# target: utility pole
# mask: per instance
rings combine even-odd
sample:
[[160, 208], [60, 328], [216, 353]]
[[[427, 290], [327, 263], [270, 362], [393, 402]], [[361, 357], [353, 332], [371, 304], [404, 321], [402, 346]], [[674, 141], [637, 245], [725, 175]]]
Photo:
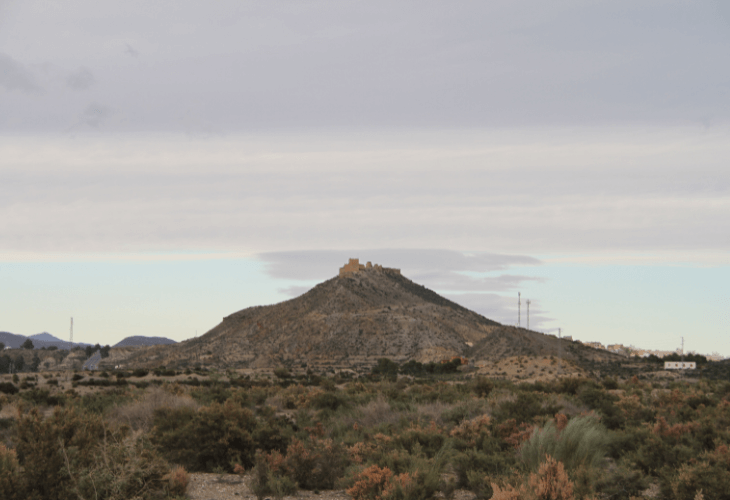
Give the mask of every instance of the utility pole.
[[558, 369], [559, 375], [562, 375], [561, 353], [561, 328], [559, 328], [558, 331], [558, 339], [559, 337], [558, 346], [558, 358], [559, 360], [558, 365]]
[[684, 369], [684, 348], [683, 350], [684, 343], [684, 339], [685, 338], [681, 337], [681, 361], [682, 365], [681, 366], [683, 371]]
[[530, 325], [529, 327], [530, 321], [530, 306], [531, 302], [528, 298], [528, 300], [526, 300], [527, 308], [527, 328], [529, 331]]
[[70, 343], [73, 344], [73, 317], [71, 317], [70, 324]]
[[518, 320], [517, 325], [518, 329], [520, 327], [521, 313], [521, 292], [518, 292]]

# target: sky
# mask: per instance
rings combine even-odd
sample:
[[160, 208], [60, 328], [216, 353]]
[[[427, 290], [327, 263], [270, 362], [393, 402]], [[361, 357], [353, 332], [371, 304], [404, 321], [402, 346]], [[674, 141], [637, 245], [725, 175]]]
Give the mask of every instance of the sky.
[[401, 269], [404, 275], [492, 319], [526, 327], [526, 300], [530, 299], [530, 328], [584, 340], [666, 350], [685, 349], [730, 357], [729, 315], [730, 241], [730, 3], [723, 1], [376, 1], [128, 1], [124, 2], [0, 0], [0, 330], [25, 335], [47, 332], [66, 339], [74, 317], [74, 340], [112, 345], [128, 335], [162, 336], [182, 340], [201, 335], [237, 309], [287, 300], [332, 277], [350, 256]]

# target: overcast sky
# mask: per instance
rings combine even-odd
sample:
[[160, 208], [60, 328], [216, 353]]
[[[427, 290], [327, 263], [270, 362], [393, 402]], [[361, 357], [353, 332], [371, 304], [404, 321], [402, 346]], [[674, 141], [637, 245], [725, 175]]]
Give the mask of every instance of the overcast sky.
[[[234, 309], [286, 299], [331, 276], [348, 256], [401, 268], [410, 277], [498, 321], [515, 323], [517, 291], [533, 295], [533, 327], [549, 331], [562, 327], [577, 338], [676, 348], [689, 327], [699, 349], [730, 354], [727, 279], [730, 269], [730, 5], [724, 1], [386, 2], [0, 1], [0, 329], [28, 335], [45, 330], [64, 337], [69, 315], [97, 317], [85, 334], [116, 341], [129, 334], [162, 335], [180, 340], [211, 328]], [[189, 296], [180, 297], [172, 269], [202, 277]], [[57, 303], [48, 290], [60, 290], [76, 279], [74, 296]], [[148, 286], [133, 287], [135, 275]]]

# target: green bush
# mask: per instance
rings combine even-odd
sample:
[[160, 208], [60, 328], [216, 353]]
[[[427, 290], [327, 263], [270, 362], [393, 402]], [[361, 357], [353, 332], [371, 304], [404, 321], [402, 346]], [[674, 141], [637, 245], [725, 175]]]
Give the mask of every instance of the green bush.
[[606, 455], [609, 438], [608, 433], [595, 416], [580, 416], [570, 420], [562, 431], [559, 431], [554, 421], [550, 421], [541, 429], [535, 429], [530, 439], [523, 444], [520, 450], [520, 455], [523, 462], [529, 471], [536, 472], [548, 455], [563, 463], [566, 469], [570, 471], [577, 469], [581, 465], [595, 469], [600, 467]]
[[[280, 474], [277, 466], [282, 460], [275, 460], [273, 469], [270, 463], [271, 457], [260, 452], [255, 455], [255, 465], [250, 485], [251, 490], [259, 500], [272, 496], [276, 498], [281, 498], [284, 496], [293, 495], [297, 489], [297, 485], [292, 479], [285, 475]], [[280, 454], [275, 458], [281, 458]]]
[[17, 387], [13, 384], [9, 382], [4, 382], [0, 383], [0, 392], [12, 395], [18, 393], [19, 391], [18, 387]]
[[519, 393], [516, 399], [504, 401], [495, 411], [494, 415], [498, 421], [505, 421], [509, 419], [515, 419], [518, 424], [533, 421], [536, 416], [545, 415], [553, 415], [559, 411], [562, 407], [554, 405], [543, 405], [540, 401], [537, 395], [530, 393]]
[[165, 407], [155, 410], [151, 440], [169, 461], [182, 465], [189, 471], [204, 471], [211, 472], [216, 469], [231, 471], [234, 464], [239, 464], [247, 468], [253, 466], [256, 444], [252, 435], [256, 430], [257, 422], [252, 412], [229, 401], [223, 404], [215, 403], [208, 407], [202, 407], [197, 411], [188, 407], [171, 408]]

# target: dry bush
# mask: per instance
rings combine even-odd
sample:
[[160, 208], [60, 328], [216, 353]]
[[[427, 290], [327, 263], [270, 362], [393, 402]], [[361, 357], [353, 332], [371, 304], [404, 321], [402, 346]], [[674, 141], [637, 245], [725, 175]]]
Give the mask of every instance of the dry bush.
[[174, 409], [184, 407], [197, 408], [198, 404], [190, 397], [186, 395], [174, 394], [160, 387], [152, 387], [143, 394], [141, 398], [131, 403], [115, 407], [109, 411], [109, 420], [114, 423], [127, 425], [135, 430], [140, 430], [149, 431], [152, 426], [155, 410], [165, 407]]
[[376, 465], [373, 465], [363, 470], [360, 474], [355, 476], [355, 481], [352, 487], [346, 490], [347, 494], [351, 495], [354, 500], [381, 500], [387, 497], [386, 493], [390, 485], [391, 478], [393, 477], [393, 472], [387, 467], [381, 468]]
[[167, 490], [169, 494], [176, 496], [181, 496], [186, 493], [190, 478], [188, 473], [182, 466], [176, 466], [171, 469], [169, 473], [162, 478], [167, 481]]
[[470, 420], [466, 420], [450, 431], [450, 436], [453, 437], [458, 438], [466, 442], [470, 446], [475, 446], [478, 438], [483, 434], [485, 435], [489, 435], [489, 428], [491, 420], [488, 415], [481, 415]]
[[573, 485], [568, 476], [562, 463], [548, 456], [545, 462], [543, 462], [536, 474], [531, 474], [528, 481], [531, 489], [535, 496], [536, 500], [573, 500]]
[[420, 404], [416, 407], [416, 412], [423, 421], [432, 422], [432, 421], [439, 425], [444, 425], [443, 415], [454, 406], [440, 402], [435, 402]]
[[6, 447], [0, 443], [0, 498], [8, 500], [12, 500], [20, 498], [18, 494], [22, 489], [21, 483], [22, 479], [20, 472], [20, 468], [15, 451]]
[[548, 456], [546, 461], [541, 465], [537, 473], [531, 473], [526, 483], [516, 487], [509, 485], [502, 487], [492, 482], [492, 500], [574, 500], [574, 485], [570, 480], [561, 462], [555, 460]]
[[392, 409], [389, 403], [381, 396], [371, 401], [358, 409], [353, 424], [357, 423], [360, 428], [369, 428], [384, 424], [395, 424], [399, 422], [401, 416], [401, 412]]

